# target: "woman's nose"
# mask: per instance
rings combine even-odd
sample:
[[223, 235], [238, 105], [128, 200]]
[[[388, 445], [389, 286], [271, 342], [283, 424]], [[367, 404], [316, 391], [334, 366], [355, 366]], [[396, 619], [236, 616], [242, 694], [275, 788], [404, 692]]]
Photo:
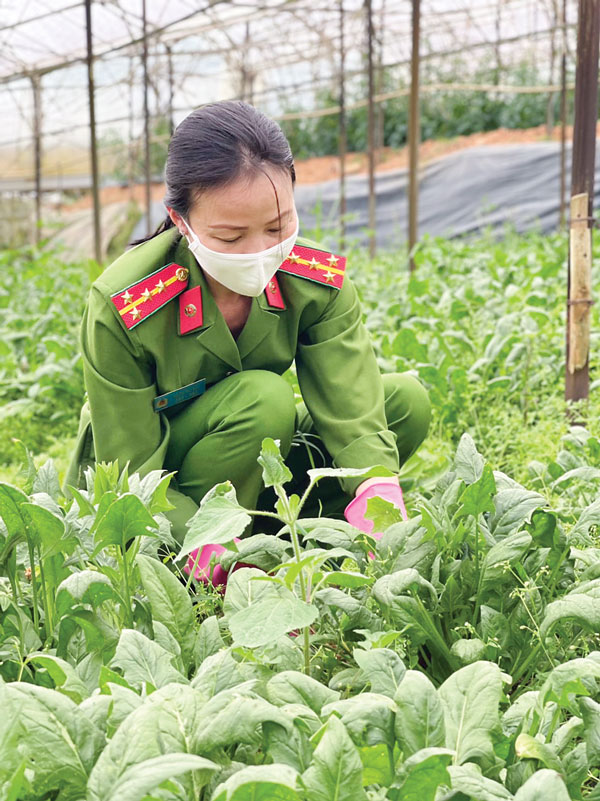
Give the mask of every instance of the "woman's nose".
[[260, 252], [273, 246], [277, 241], [277, 237], [269, 237], [264, 234], [257, 234], [253, 235], [249, 235], [245, 243], [244, 249], [246, 252], [253, 253]]

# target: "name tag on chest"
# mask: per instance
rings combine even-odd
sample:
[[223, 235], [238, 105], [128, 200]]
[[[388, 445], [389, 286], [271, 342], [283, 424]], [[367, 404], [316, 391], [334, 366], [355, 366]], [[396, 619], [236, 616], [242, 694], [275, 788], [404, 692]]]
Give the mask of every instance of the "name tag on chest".
[[206, 380], [204, 378], [173, 391], [153, 398], [153, 407], [155, 412], [159, 412], [185, 401], [192, 399], [201, 395], [206, 391]]

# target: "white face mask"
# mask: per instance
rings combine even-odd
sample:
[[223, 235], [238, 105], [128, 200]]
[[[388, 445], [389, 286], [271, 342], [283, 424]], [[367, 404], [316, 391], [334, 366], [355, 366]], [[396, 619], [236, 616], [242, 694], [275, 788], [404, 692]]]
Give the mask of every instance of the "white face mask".
[[299, 232], [299, 220], [297, 216], [295, 231], [289, 237], [268, 249], [253, 253], [224, 253], [210, 249], [201, 243], [198, 237], [183, 217], [191, 236], [186, 236], [189, 247], [200, 265], [212, 278], [233, 291], [243, 295], [257, 297], [263, 292], [281, 264], [286, 260], [293, 248]]

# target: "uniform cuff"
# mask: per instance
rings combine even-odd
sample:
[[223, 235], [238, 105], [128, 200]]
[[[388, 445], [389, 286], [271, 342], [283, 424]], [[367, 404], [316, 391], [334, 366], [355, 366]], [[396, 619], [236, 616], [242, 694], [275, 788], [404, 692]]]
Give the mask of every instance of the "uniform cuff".
[[[360, 437], [350, 443], [338, 453], [334, 460], [334, 466], [342, 468], [359, 468], [380, 465], [387, 468], [395, 473], [399, 473], [399, 460], [395, 435], [389, 429]], [[349, 495], [354, 496], [355, 489], [367, 478], [363, 477], [339, 479], [342, 490]]]

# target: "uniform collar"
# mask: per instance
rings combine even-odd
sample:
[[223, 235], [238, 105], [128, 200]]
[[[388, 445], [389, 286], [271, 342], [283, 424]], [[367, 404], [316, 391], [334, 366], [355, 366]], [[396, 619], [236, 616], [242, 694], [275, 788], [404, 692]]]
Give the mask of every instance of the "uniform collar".
[[185, 336], [196, 336], [198, 342], [237, 370], [242, 370], [242, 361], [271, 333], [275, 330], [281, 309], [276, 308], [271, 305], [264, 292], [253, 298], [248, 319], [238, 339], [234, 339], [214, 299], [201, 269], [194, 255], [189, 249], [186, 238], [182, 236], [175, 250], [173, 260], [189, 270], [188, 290], [200, 286], [202, 298], [202, 326]]

